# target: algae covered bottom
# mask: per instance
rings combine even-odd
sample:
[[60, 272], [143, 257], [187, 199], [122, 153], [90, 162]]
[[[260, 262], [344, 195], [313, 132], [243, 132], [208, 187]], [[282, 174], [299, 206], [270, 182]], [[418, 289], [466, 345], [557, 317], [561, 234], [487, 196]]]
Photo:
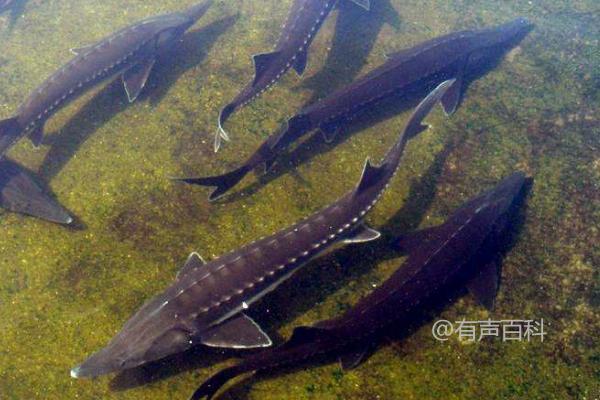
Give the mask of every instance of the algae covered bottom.
[[[386, 399], [489, 398], [590, 399], [599, 398], [600, 252], [594, 244], [600, 240], [600, 137], [598, 117], [600, 70], [598, 6], [595, 1], [464, 2], [373, 0], [369, 14], [350, 2], [340, 1], [313, 44], [304, 78], [288, 74], [269, 92], [232, 116], [226, 126], [233, 140], [215, 156], [211, 146], [219, 111], [253, 75], [251, 55], [271, 50], [293, 1], [217, 0], [204, 17], [158, 62], [139, 101], [130, 105], [119, 81], [101, 87], [63, 110], [47, 123], [47, 136], [38, 150], [23, 140], [8, 155], [38, 174], [58, 200], [78, 218], [73, 230], [4, 211], [0, 217], [0, 398], [105, 399], [187, 398], [199, 383], [240, 355], [201, 348], [121, 375], [92, 380], [72, 380], [68, 371], [85, 356], [104, 345], [136, 309], [169, 284], [192, 250], [208, 260], [283, 228], [332, 202], [357, 181], [367, 155], [378, 161], [400, 133], [412, 104], [400, 101], [388, 105], [383, 112], [354, 122], [350, 133], [330, 144], [311, 138], [260, 179], [249, 175], [230, 196], [217, 203], [206, 202], [207, 190], [173, 183], [169, 176], [218, 174], [235, 166], [296, 111], [382, 64], [385, 55], [452, 31], [496, 25], [524, 15], [536, 28], [490, 72], [470, 85], [460, 109], [449, 119], [437, 112], [427, 119], [434, 127], [408, 144], [404, 161], [385, 196], [367, 219], [390, 236], [440, 223], [460, 204], [520, 168], [536, 180], [527, 201], [524, 226], [504, 262], [500, 291], [493, 314], [483, 310], [466, 296], [434, 317], [448, 320], [545, 319], [544, 342], [434, 340], [429, 321], [401, 340], [390, 337], [357, 369], [343, 372], [336, 363], [311, 364], [279, 374], [263, 375], [228, 391], [224, 398], [275, 399]], [[194, 1], [20, 1], [18, 14], [10, 10], [0, 16], [0, 118], [10, 118], [28, 93], [71, 57], [68, 49], [86, 46], [138, 20], [191, 6]], [[293, 327], [338, 315], [388, 277], [403, 260], [381, 243], [342, 250], [312, 263], [254, 307], [250, 315], [272, 336], [289, 337]]]

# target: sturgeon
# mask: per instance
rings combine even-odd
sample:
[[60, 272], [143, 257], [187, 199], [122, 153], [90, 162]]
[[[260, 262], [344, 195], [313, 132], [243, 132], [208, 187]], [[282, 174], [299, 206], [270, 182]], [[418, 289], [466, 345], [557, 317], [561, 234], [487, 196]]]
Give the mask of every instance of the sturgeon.
[[15, 117], [0, 121], [0, 158], [16, 141], [25, 136], [29, 136], [32, 142], [37, 146], [41, 143], [45, 122], [60, 109], [96, 85], [116, 75], [121, 75], [129, 101], [133, 102], [142, 90], [158, 55], [178, 41], [187, 29], [191, 27], [207, 11], [213, 0], [207, 0], [184, 11], [150, 18], [125, 28], [91, 46], [71, 50], [77, 55], [39, 86], [20, 107]]
[[[223, 127], [227, 119], [239, 108], [244, 106], [270, 88], [292, 67], [299, 76], [303, 75], [307, 62], [307, 52], [318, 31], [336, 4], [338, 0], [295, 0], [289, 13], [281, 34], [272, 52], [259, 54], [253, 56], [255, 71], [254, 79], [228, 104], [221, 110], [218, 121], [218, 129], [215, 135], [214, 150], [218, 151], [222, 140], [230, 140]], [[369, 11], [371, 0], [349, 0]]]
[[300, 363], [319, 354], [338, 355], [344, 369], [356, 367], [368, 351], [375, 335], [391, 325], [409, 324], [425, 303], [447, 300], [446, 294], [455, 288], [467, 285], [476, 298], [487, 308], [491, 310], [499, 284], [501, 259], [496, 252], [499, 240], [506, 236], [512, 212], [516, 210], [525, 182], [525, 174], [517, 172], [504, 179], [494, 188], [469, 201], [455, 212], [445, 223], [398, 239], [395, 244], [408, 252], [408, 259], [390, 278], [341, 316], [319, 322], [311, 326], [296, 327], [289, 340], [280, 346], [251, 355], [235, 365], [224, 369], [211, 377], [196, 390], [191, 399], [211, 398], [230, 379], [247, 372], [259, 370], [270, 370], [281, 366]]
[[0, 162], [0, 206], [10, 211], [33, 216], [39, 218], [55, 223], [68, 225], [72, 223], [73, 219], [65, 209], [57, 202], [43, 191], [30, 173], [14, 161], [7, 159], [2, 159]]
[[321, 131], [326, 142], [331, 142], [344, 126], [348, 124], [358, 113], [370, 107], [375, 107], [383, 100], [397, 93], [406, 91], [423, 82], [436, 84], [446, 79], [453, 78], [458, 81], [441, 101], [447, 114], [452, 114], [459, 105], [464, 85], [465, 75], [473, 68], [478, 65], [481, 58], [508, 43], [513, 43], [531, 29], [531, 24], [526, 18], [519, 18], [511, 22], [496, 27], [480, 30], [470, 30], [453, 33], [430, 40], [413, 47], [388, 56], [387, 62], [348, 85], [334, 92], [325, 98], [305, 108], [287, 122], [282, 129], [269, 136], [249, 158], [239, 167], [227, 173], [215, 176], [179, 178], [178, 180], [191, 184], [215, 187], [208, 199], [212, 201], [218, 199], [239, 182], [251, 171], [262, 165], [266, 171], [270, 169], [276, 158], [293, 143], [308, 133], [317, 129]]
[[307, 218], [275, 234], [252, 243], [205, 264], [198, 255], [193, 252], [171, 286], [145, 304], [124, 326], [108, 345], [71, 371], [72, 377], [89, 377], [130, 368], [186, 350], [196, 344], [225, 348], [254, 348], [271, 346], [271, 340], [252, 319], [242, 312], [287, 279], [309, 260], [338, 245], [372, 241], [379, 237], [380, 233], [364, 225], [363, 219], [376, 203], [388, 185], [400, 162], [407, 140], [423, 130], [422, 120], [452, 83], [448, 80], [430, 94], [416, 110], [406, 128], [379, 166], [374, 166], [367, 160], [360, 180], [356, 187], [338, 200]]

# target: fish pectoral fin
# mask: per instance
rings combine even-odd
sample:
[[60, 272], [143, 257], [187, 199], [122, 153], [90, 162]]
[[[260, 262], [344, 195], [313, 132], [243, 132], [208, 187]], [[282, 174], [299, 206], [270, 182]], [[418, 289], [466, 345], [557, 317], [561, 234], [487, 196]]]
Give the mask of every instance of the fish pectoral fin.
[[29, 134], [29, 138], [35, 147], [39, 147], [43, 139], [44, 135], [44, 127], [45, 126], [41, 125], [37, 127]]
[[319, 129], [323, 137], [323, 138], [326, 143], [332, 143], [338, 133], [340, 129], [340, 125], [330, 124], [323, 124], [319, 126]]
[[452, 115], [456, 110], [460, 104], [463, 86], [463, 79], [464, 69], [466, 64], [466, 60], [459, 68], [458, 73], [456, 77], [456, 81], [450, 86], [441, 99], [441, 103], [445, 113], [448, 116]]
[[410, 253], [418, 248], [431, 239], [437, 234], [439, 226], [434, 226], [436, 227], [427, 228], [399, 236], [393, 239], [391, 243], [394, 248], [403, 252], [404, 253]]
[[72, 48], [71, 47], [70, 52], [76, 55], [78, 55], [86, 52], [90, 50], [95, 46], [93, 45], [86, 45], [88, 46], [84, 46], [77, 48]]
[[476, 275], [467, 285], [469, 290], [477, 300], [481, 304], [487, 309], [491, 311], [493, 309], [496, 296], [499, 287], [500, 277], [500, 258], [497, 258], [489, 262], [480, 268]]
[[204, 259], [196, 252], [192, 252], [189, 256], [185, 263], [178, 273], [176, 278], [178, 279], [182, 276], [205, 265], [206, 263]]
[[380, 232], [367, 226], [363, 224], [354, 231], [347, 237], [342, 241], [347, 244], [356, 243], [363, 243], [372, 241], [377, 239], [381, 236]]
[[363, 361], [365, 357], [368, 353], [370, 349], [370, 343], [360, 343], [360, 344], [350, 347], [346, 352], [342, 353], [339, 357], [340, 364], [343, 370], [348, 370], [352, 369], [356, 367]]
[[246, 315], [242, 313], [216, 326], [201, 335], [201, 342], [205, 345], [212, 347], [229, 348], [234, 348], [238, 349], [268, 347], [272, 345], [272, 341], [256, 322]]
[[357, 5], [363, 8], [368, 11], [370, 10], [370, 0], [349, 0], [351, 1]]
[[275, 52], [258, 54], [253, 56], [253, 59], [255, 67], [255, 77], [253, 82], [253, 86], [257, 84], [257, 83], [266, 72], [273, 61], [275, 59], [280, 55], [280, 51]]
[[307, 62], [307, 53], [306, 51], [302, 51], [297, 54], [297, 55], [295, 60], [293, 64], [294, 69], [298, 75], [298, 76], [302, 76], [306, 68]]
[[135, 101], [144, 87], [156, 60], [154, 58], [135, 65], [123, 73], [123, 83], [130, 103]]
[[359, 193], [367, 189], [377, 182], [381, 176], [384, 170], [383, 166], [373, 166], [367, 157], [360, 181], [355, 190], [355, 193]]

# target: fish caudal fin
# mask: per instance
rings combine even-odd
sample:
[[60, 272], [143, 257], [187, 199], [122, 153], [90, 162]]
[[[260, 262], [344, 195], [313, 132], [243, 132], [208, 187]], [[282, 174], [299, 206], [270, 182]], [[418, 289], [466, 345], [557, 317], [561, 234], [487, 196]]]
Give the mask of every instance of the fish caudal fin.
[[16, 117], [0, 121], [0, 156], [4, 154], [20, 136], [22, 132], [21, 127]]
[[208, 200], [212, 201], [216, 200], [224, 195], [228, 191], [243, 179], [243, 178], [251, 169], [245, 165], [228, 173], [216, 176], [197, 178], [176, 178], [176, 180], [191, 184], [215, 187], [215, 190], [210, 195]]
[[230, 380], [244, 372], [237, 366], [233, 366], [222, 370], [217, 373], [204, 382], [193, 394], [190, 398], [190, 400], [198, 400], [206, 398], [208, 400], [212, 399], [219, 389], [224, 385]]

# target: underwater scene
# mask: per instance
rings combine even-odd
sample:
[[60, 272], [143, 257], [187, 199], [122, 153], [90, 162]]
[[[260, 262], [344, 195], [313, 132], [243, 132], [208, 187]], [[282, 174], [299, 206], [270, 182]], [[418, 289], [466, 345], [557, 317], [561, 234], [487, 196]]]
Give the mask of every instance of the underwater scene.
[[0, 279], [0, 399], [332, 399], [555, 399], [600, 400], [600, 5], [599, 1], [204, 0], [164, 1], [0, 0]]

